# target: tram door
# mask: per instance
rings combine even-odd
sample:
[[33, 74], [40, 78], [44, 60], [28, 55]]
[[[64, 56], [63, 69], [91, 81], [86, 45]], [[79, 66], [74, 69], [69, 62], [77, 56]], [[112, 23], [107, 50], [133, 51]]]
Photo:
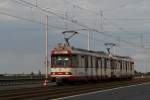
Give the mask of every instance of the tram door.
[[114, 66], [115, 68], [114, 64], [114, 60], [112, 58], [110, 61], [111, 73], [111, 77], [115, 76], [114, 75]]
[[81, 72], [86, 74], [86, 71], [84, 69], [86, 66], [85, 60], [85, 56], [81, 56], [81, 68], [83, 72]]
[[102, 62], [100, 57], [98, 60], [97, 58], [97, 62], [98, 68], [97, 67], [98, 72], [98, 76], [101, 77], [102, 77]]
[[85, 76], [88, 76], [88, 56], [85, 56]]
[[87, 66], [88, 64], [87, 72], [87, 76], [91, 76], [91, 72], [92, 68], [91, 70], [92, 66], [92, 62], [91, 61], [92, 57], [90, 56], [87, 57], [87, 64], [88, 62]]

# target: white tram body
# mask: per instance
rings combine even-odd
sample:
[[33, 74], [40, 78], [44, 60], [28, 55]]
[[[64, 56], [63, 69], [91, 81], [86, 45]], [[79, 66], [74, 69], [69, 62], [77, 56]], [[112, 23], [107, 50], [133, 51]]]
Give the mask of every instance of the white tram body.
[[83, 81], [95, 80], [99, 80], [115, 78], [132, 78], [134, 74], [134, 62], [132, 58], [128, 57], [119, 56], [113, 55], [114, 56], [109, 56], [109, 54], [103, 52], [91, 51], [76, 48], [65, 46], [67, 45], [59, 45], [53, 49], [51, 55], [51, 70], [50, 74], [52, 79], [52, 81], [60, 82], [67, 81]]

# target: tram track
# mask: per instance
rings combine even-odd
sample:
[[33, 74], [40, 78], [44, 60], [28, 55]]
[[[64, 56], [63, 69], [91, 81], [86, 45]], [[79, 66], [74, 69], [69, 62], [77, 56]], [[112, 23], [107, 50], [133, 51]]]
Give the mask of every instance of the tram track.
[[130, 80], [122, 81], [113, 81], [107, 82], [93, 83], [87, 84], [73, 85], [57, 86], [40, 87], [31, 88], [25, 89], [27, 88], [13, 90], [9, 91], [0, 91], [0, 99], [3, 100], [44, 100], [57, 98], [67, 96], [83, 93], [91, 92], [101, 90], [109, 89], [118, 87], [131, 85], [143, 83], [150, 82], [150, 78], [145, 78], [141, 79], [135, 79], [128, 81]]

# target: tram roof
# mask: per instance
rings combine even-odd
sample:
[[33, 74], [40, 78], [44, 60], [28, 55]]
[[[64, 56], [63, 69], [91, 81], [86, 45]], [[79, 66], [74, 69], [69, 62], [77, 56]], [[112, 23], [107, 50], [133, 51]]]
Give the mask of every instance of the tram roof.
[[[63, 48], [72, 50], [77, 51], [88, 53], [100, 54], [101, 55], [108, 56], [109, 54], [103, 51], [96, 51], [90, 50], [79, 48], [73, 47], [69, 47], [64, 44], [57, 44], [59, 45], [55, 48]], [[113, 57], [124, 59], [133, 59], [131, 57], [127, 56], [113, 55]]]

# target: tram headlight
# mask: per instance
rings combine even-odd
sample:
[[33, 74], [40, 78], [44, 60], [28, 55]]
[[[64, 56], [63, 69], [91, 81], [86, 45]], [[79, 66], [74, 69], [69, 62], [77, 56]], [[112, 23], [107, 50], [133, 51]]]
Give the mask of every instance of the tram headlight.
[[55, 72], [52, 72], [51, 75], [55, 75]]
[[66, 72], [65, 75], [71, 75], [73, 73], [69, 72]]

